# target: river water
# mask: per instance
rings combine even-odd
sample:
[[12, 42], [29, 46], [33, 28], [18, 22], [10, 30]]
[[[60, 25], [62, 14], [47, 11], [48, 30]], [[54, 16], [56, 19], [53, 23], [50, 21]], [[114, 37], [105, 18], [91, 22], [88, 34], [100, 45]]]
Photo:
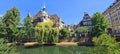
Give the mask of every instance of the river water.
[[20, 54], [90, 54], [88, 52], [90, 48], [91, 50], [91, 47], [87, 47], [77, 46], [68, 46], [70, 47], [66, 46], [68, 47], [64, 46], [40, 46], [42, 47], [30, 48], [19, 47]]

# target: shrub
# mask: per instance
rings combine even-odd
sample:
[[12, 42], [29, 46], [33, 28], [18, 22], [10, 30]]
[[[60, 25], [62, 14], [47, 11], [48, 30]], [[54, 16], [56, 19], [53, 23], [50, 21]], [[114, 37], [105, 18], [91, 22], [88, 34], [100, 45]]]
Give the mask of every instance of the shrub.
[[[120, 54], [120, 43], [116, 42], [115, 38], [111, 37], [112, 36], [105, 34], [103, 34], [101, 35], [96, 39], [93, 40], [96, 46], [94, 49], [96, 48], [96, 50], [94, 52], [98, 49], [100, 49], [102, 48], [104, 51], [105, 49], [104, 54]], [[100, 50], [100, 51], [101, 51], [102, 50]]]

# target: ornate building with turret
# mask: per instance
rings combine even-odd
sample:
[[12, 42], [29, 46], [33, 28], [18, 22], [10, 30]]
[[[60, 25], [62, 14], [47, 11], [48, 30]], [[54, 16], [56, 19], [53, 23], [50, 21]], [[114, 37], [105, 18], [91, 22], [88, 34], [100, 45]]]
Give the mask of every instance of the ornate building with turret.
[[[36, 26], [38, 22], [45, 22], [49, 20], [52, 20], [53, 22], [53, 27], [58, 27], [60, 29], [64, 27], [64, 23], [61, 19], [60, 16], [59, 18], [57, 14], [50, 15], [46, 10], [46, 7], [44, 6], [39, 12], [32, 17], [32, 21], [33, 19], [32, 24], [33, 22], [34, 26]], [[28, 15], [30, 17], [31, 17], [29, 12]]]

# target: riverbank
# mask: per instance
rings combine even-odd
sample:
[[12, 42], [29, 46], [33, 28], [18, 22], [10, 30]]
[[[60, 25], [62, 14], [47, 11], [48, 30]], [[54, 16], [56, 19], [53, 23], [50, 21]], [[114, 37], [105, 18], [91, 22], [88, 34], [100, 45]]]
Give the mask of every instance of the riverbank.
[[47, 46], [45, 45], [49, 46], [53, 45], [58, 46], [78, 46], [77, 42], [66, 42], [54, 43], [46, 43], [40, 44], [37, 42], [27, 42], [23, 44], [25, 45], [23, 46], [27, 46], [25, 47], [29, 46], [27, 47], [32, 46], [43, 45]]
[[78, 44], [77, 43], [79, 42], [61, 42], [59, 43], [55, 43], [57, 47], [58, 46], [78, 46]]
[[30, 47], [37, 46], [94, 46], [94, 43], [92, 42], [65, 42], [53, 43], [43, 43], [43, 44], [36, 42], [28, 42], [24, 43], [10, 43], [6, 44], [9, 46], [13, 45], [20, 46]]

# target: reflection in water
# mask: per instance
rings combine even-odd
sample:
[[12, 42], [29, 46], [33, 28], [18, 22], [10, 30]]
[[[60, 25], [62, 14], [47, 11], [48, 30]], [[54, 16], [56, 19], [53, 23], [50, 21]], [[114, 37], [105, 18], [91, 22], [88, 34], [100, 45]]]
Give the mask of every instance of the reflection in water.
[[21, 53], [22, 54], [88, 54], [87, 51], [88, 51], [90, 47], [84, 47], [78, 46], [74, 47], [76, 46], [72, 47], [74, 46], [69, 47], [65, 47], [55, 46], [41, 46], [43, 47], [35, 48], [26, 48], [20, 47], [19, 49]]

